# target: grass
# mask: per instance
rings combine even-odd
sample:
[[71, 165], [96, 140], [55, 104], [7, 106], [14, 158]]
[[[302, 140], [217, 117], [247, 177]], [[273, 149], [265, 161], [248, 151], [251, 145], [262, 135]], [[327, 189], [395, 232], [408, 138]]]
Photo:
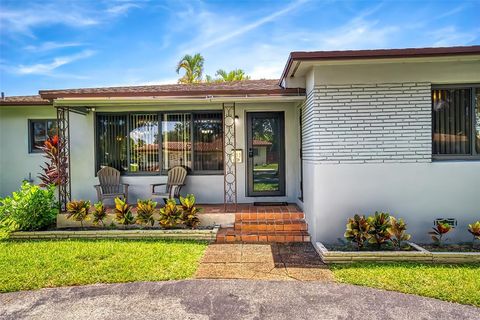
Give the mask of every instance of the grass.
[[272, 170], [278, 170], [278, 163], [272, 163], [270, 164], [256, 165], [254, 166], [254, 170], [263, 170], [267, 169]]
[[379, 264], [373, 263], [359, 263], [350, 265], [333, 265], [331, 268], [338, 282], [346, 283], [414, 294], [462, 304], [468, 304], [480, 307], [480, 264], [460, 265], [436, 265], [413, 263]]
[[197, 268], [199, 261], [206, 247], [206, 243], [191, 242], [115, 240], [66, 240], [62, 241], [8, 241], [0, 242], [0, 292], [5, 292], [62, 286], [139, 281], [152, 281], [182, 279], [192, 277]]

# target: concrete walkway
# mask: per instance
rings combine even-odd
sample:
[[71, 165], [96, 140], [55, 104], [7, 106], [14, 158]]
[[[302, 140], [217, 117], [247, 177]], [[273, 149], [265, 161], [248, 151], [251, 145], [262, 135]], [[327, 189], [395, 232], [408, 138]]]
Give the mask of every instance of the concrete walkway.
[[207, 279], [245, 279], [270, 280], [333, 281], [333, 276], [331, 272], [321, 260], [311, 243], [296, 243], [286, 244], [277, 243], [273, 244], [213, 244], [208, 247], [202, 259], [196, 274], [196, 278]]
[[63, 319], [170, 319], [302, 319], [407, 319], [467, 319], [476, 320], [480, 319], [480, 309], [473, 307], [444, 302], [438, 300], [362, 287], [324, 282], [225, 280], [188, 280], [151, 283], [138, 283], [86, 286], [0, 294], [0, 320], [19, 319]]

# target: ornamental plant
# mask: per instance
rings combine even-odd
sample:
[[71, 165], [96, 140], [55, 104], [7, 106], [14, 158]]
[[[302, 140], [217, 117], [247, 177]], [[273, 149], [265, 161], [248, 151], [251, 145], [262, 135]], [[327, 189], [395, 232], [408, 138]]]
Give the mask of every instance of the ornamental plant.
[[379, 212], [375, 212], [374, 216], [368, 217], [368, 223], [371, 227], [369, 231], [368, 231], [371, 236], [368, 241], [373, 244], [376, 244], [379, 249], [381, 246], [389, 241], [391, 237], [390, 228], [391, 228], [390, 217], [389, 213]]
[[104, 220], [105, 220], [107, 216], [107, 212], [105, 207], [101, 201], [98, 202], [94, 204], [94, 206], [95, 209], [92, 214], [93, 216], [92, 224], [97, 225], [101, 223], [104, 228], [105, 226]]
[[395, 217], [391, 216], [390, 218], [390, 222], [391, 226], [388, 231], [390, 232], [391, 236], [391, 240], [394, 246], [399, 250], [402, 246], [402, 242], [407, 241], [411, 238], [411, 235], [406, 233], [407, 225], [402, 218], [398, 219], [398, 221]]
[[131, 206], [123, 199], [122, 201], [122, 199], [118, 197], [114, 199], [115, 203], [115, 213], [116, 215], [115, 220], [126, 227], [127, 226], [135, 223], [135, 219], [131, 211]]
[[475, 240], [480, 240], [480, 220], [473, 223], [474, 224], [469, 224], [468, 227], [468, 232], [470, 232], [473, 236], [472, 243], [472, 247], [474, 246]]
[[439, 246], [443, 245], [443, 237], [450, 231], [452, 227], [448, 222], [444, 221], [438, 221], [436, 226], [432, 227], [433, 231], [428, 232], [431, 236], [431, 237], [435, 244]]
[[[43, 146], [38, 148], [42, 150], [47, 161], [44, 162], [44, 166], [41, 166], [43, 173], [40, 173], [38, 177], [43, 182], [39, 185], [42, 187], [45, 187], [49, 185], [57, 186], [66, 182], [67, 177], [66, 174], [66, 170], [68, 165], [66, 156], [59, 153], [60, 145], [62, 142], [58, 135], [54, 135], [53, 137], [50, 137], [45, 141]], [[61, 164], [59, 168], [59, 163]]]
[[364, 245], [370, 238], [371, 236], [369, 232], [372, 229], [364, 215], [361, 216], [356, 213], [353, 218], [349, 218], [346, 226], [346, 230], [344, 236], [346, 239], [356, 244], [358, 250], [360, 250]]
[[173, 199], [168, 199], [167, 202], [164, 207], [160, 209], [160, 213], [159, 224], [164, 228], [168, 229], [176, 227], [178, 224], [182, 223], [182, 211], [178, 208], [175, 200]]
[[182, 219], [184, 224], [188, 227], [193, 229], [199, 225], [200, 221], [197, 215], [200, 211], [200, 209], [196, 207], [195, 206], [195, 198], [193, 194], [189, 194], [185, 197], [180, 196], [180, 201], [182, 208]]
[[11, 196], [0, 198], [0, 228], [9, 233], [17, 230], [29, 231], [42, 230], [54, 224], [58, 210], [58, 204], [55, 198], [55, 187], [50, 185], [43, 189], [36, 185], [31, 184], [24, 181], [19, 191], [13, 192]]
[[81, 200], [79, 201], [72, 201], [67, 203], [66, 208], [68, 215], [67, 213], [67, 218], [76, 221], [80, 221], [81, 225], [83, 229], [83, 221], [87, 220], [89, 214], [90, 206], [91, 206], [90, 201], [87, 201]]
[[157, 204], [158, 203], [151, 200], [138, 200], [137, 203], [137, 216], [136, 221], [140, 224], [149, 225], [153, 226], [155, 222], [153, 215], [155, 211]]

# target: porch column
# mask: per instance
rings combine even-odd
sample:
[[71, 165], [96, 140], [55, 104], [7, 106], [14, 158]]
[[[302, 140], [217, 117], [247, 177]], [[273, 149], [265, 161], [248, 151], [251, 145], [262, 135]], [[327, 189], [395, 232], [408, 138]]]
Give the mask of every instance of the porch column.
[[237, 208], [237, 191], [236, 168], [236, 156], [235, 158], [236, 147], [235, 112], [235, 103], [223, 103], [223, 120], [224, 142], [224, 208], [225, 212], [236, 212]]
[[71, 199], [71, 188], [70, 165], [70, 113], [69, 107], [57, 107], [57, 129], [59, 141], [58, 146], [57, 168], [58, 174], [58, 197], [60, 210], [62, 211], [66, 210], [66, 205]]

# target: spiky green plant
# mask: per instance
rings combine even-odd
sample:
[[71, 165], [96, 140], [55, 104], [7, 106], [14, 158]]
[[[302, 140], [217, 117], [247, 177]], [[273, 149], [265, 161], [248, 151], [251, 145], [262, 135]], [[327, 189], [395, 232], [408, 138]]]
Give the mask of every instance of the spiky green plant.
[[472, 243], [472, 247], [474, 246], [475, 242], [475, 240], [480, 240], [480, 220], [473, 223], [474, 224], [469, 224], [468, 227], [468, 232], [470, 232], [473, 236]]
[[101, 201], [94, 204], [95, 211], [94, 209], [93, 213], [93, 218], [92, 223], [95, 225], [97, 225], [101, 223], [103, 227], [105, 226], [104, 221], [105, 220], [107, 216], [107, 212], [105, 207]]
[[436, 245], [441, 246], [443, 245], [443, 241], [444, 241], [443, 237], [452, 229], [452, 227], [448, 222], [444, 221], [438, 221], [436, 226], [432, 227], [433, 231], [430, 231], [429, 234], [430, 234], [432, 239]]
[[114, 201], [115, 201], [115, 212], [116, 216], [115, 220], [126, 227], [127, 226], [135, 223], [135, 219], [131, 211], [131, 207], [126, 201], [121, 199], [122, 198], [117, 197]]
[[151, 200], [138, 200], [137, 203], [137, 216], [136, 221], [140, 224], [149, 225], [153, 226], [155, 222], [153, 215], [155, 211], [157, 204], [158, 203]]
[[67, 203], [66, 208], [68, 215], [67, 213], [67, 218], [75, 221], [79, 221], [81, 224], [82, 229], [83, 227], [83, 221], [87, 220], [89, 214], [90, 206], [90, 201], [87, 201], [82, 200], [78, 201], [72, 201]]
[[163, 208], [160, 209], [160, 214], [159, 223], [162, 227], [167, 229], [176, 227], [178, 224], [182, 223], [182, 211], [178, 208], [175, 200], [173, 199], [169, 199]]
[[184, 224], [188, 227], [193, 229], [193, 228], [197, 227], [200, 222], [200, 221], [197, 214], [202, 210], [196, 207], [195, 206], [195, 198], [193, 194], [189, 194], [185, 197], [180, 196], [180, 200], [182, 208], [182, 219]]
[[397, 249], [400, 249], [402, 246], [402, 242], [407, 241], [411, 238], [411, 235], [406, 233], [407, 225], [402, 218], [398, 219], [398, 221], [395, 217], [391, 216], [390, 218], [390, 222], [391, 226], [389, 229], [390, 235], [391, 233], [392, 239], [391, 237], [392, 242]]
[[363, 214], [362, 216], [355, 214], [353, 218], [349, 218], [346, 226], [346, 230], [343, 236], [348, 240], [356, 244], [358, 250], [360, 250], [368, 240], [372, 236], [370, 236], [369, 232], [371, 228], [367, 220]]
[[379, 249], [381, 246], [389, 241], [391, 237], [389, 230], [391, 228], [390, 217], [389, 213], [381, 212], [375, 212], [374, 216], [367, 217], [368, 223], [371, 227], [369, 233], [371, 236], [368, 241], [372, 244], [376, 244]]

